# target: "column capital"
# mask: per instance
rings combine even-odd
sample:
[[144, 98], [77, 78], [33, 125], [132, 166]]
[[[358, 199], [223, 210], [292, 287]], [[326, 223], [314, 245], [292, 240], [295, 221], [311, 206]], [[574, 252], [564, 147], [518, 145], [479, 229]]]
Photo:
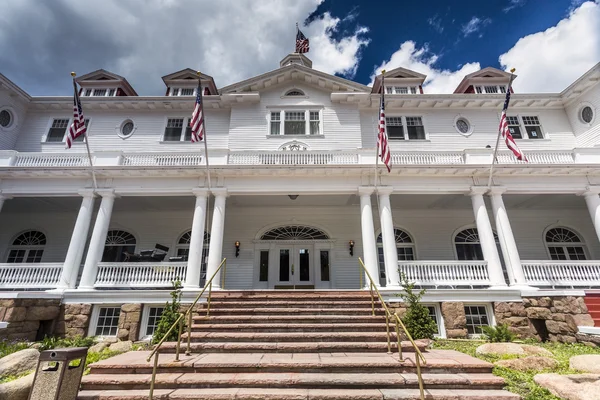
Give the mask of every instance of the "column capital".
[[491, 196], [494, 195], [500, 195], [504, 194], [507, 190], [507, 188], [503, 186], [492, 186], [490, 189], [488, 194]]
[[206, 197], [210, 194], [209, 193], [208, 189], [204, 188], [193, 188], [192, 190], [192, 194], [197, 197]]
[[394, 190], [392, 186], [383, 186], [377, 188], [377, 193], [380, 195], [386, 195], [388, 196], [392, 194]]
[[587, 186], [585, 191], [581, 194], [584, 196], [598, 196], [600, 193], [600, 185], [591, 185]]
[[216, 197], [228, 197], [228, 192], [227, 188], [214, 188], [210, 190], [212, 194]]
[[116, 196], [115, 191], [114, 189], [99, 189], [95, 191], [97, 194], [103, 198], [113, 198], [113, 200]]
[[477, 195], [481, 196], [487, 192], [489, 190], [487, 186], [472, 186], [470, 192], [467, 193], [467, 195], [472, 196], [477, 196]]
[[79, 195], [85, 198], [88, 197], [95, 197], [95, 193], [96, 194], [93, 189], [81, 189], [83, 190], [79, 190], [78, 193]]
[[359, 186], [357, 191], [360, 196], [369, 196], [374, 192], [375, 188], [370, 186]]

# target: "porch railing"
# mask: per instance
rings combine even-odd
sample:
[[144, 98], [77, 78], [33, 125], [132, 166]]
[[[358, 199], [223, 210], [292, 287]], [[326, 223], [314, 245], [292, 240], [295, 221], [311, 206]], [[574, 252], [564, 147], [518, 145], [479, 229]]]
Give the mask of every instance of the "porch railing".
[[9, 263], [7, 264], [0, 264], [0, 288], [5, 289], [53, 289], [57, 287], [60, 279], [63, 263], [46, 263], [42, 264], [36, 263]]
[[173, 281], [179, 280], [185, 282], [187, 266], [187, 262], [171, 262], [149, 263], [142, 262], [138, 263], [99, 263], [98, 268], [98, 273], [94, 287], [112, 287], [117, 288], [140, 287], [171, 287]]
[[75, 167], [88, 166], [89, 162], [87, 156], [80, 154], [68, 155], [36, 153], [19, 153], [15, 160], [14, 165], [16, 167]]
[[423, 286], [490, 286], [490, 280], [486, 261], [399, 261], [398, 263], [400, 274], [404, 273], [410, 282]]
[[391, 152], [392, 164], [409, 165], [461, 165], [465, 163], [464, 158], [464, 152]]
[[228, 163], [234, 165], [325, 165], [348, 164], [358, 164], [358, 154], [355, 152], [343, 152], [329, 151], [325, 152], [303, 151], [273, 151], [271, 152], [238, 152], [230, 154]]
[[526, 281], [529, 285], [536, 286], [549, 286], [554, 287], [558, 286], [565, 287], [583, 287], [600, 286], [600, 261], [559, 261], [537, 260], [522, 261], [522, 265]]
[[544, 151], [530, 151], [526, 152], [527, 161], [518, 161], [513, 154], [509, 152], [499, 152], [497, 158], [499, 164], [574, 164], [575, 162], [573, 152], [569, 151], [555, 151], [548, 150]]
[[122, 165], [127, 166], [190, 166], [201, 165], [202, 159], [202, 154], [197, 153], [154, 153], [126, 154], [123, 156]]

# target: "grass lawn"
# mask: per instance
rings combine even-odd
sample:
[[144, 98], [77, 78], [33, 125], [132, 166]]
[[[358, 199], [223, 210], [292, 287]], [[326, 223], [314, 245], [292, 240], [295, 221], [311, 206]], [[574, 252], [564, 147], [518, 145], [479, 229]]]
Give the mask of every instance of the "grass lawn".
[[[496, 375], [504, 378], [507, 384], [506, 389], [517, 394], [521, 395], [524, 400], [560, 400], [560, 398], [554, 396], [547, 390], [539, 386], [533, 381], [533, 377], [537, 374], [551, 372], [561, 374], [572, 374], [577, 372], [569, 368], [569, 360], [572, 356], [584, 354], [600, 354], [600, 348], [593, 348], [585, 345], [579, 344], [545, 343], [529, 342], [525, 344], [533, 344], [544, 348], [552, 352], [555, 358], [559, 363], [557, 368], [540, 372], [522, 372], [507, 368], [495, 366], [492, 372]], [[502, 359], [518, 358], [515, 356], [476, 356], [475, 351], [478, 346], [487, 342], [475, 340], [447, 340], [439, 339], [434, 342], [433, 348], [439, 349], [456, 350], [492, 363]]]

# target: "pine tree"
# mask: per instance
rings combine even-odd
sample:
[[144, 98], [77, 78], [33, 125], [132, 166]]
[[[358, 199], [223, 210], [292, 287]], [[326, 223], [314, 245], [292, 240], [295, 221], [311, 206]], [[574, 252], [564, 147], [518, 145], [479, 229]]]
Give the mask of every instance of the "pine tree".
[[433, 339], [433, 335], [437, 330], [436, 322], [430, 316], [428, 308], [421, 303], [422, 298], [425, 293], [425, 289], [415, 292], [415, 284], [408, 281], [406, 275], [402, 273], [402, 280], [401, 284], [403, 291], [400, 296], [408, 307], [406, 314], [402, 317], [402, 321], [413, 339]]
[[[158, 343], [177, 320], [180, 315], [179, 307], [180, 309], [181, 291], [181, 281], [178, 280], [173, 282], [173, 290], [170, 294], [171, 298], [171, 302], [166, 303], [158, 324], [154, 332], [152, 339], [152, 344]], [[176, 326], [171, 332], [165, 341], [177, 341], [178, 329]]]

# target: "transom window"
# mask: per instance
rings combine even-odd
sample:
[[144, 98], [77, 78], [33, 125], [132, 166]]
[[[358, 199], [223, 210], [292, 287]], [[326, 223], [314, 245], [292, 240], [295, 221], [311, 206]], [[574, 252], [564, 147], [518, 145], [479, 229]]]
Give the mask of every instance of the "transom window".
[[301, 90], [295, 89], [293, 89], [289, 91], [284, 95], [287, 96], [305, 96], [305, 95]]
[[136, 239], [131, 233], [121, 230], [112, 230], [108, 231], [103, 254], [101, 262], [123, 262], [129, 254], [134, 254], [136, 245]]
[[[425, 131], [423, 123], [422, 117], [418, 116], [393, 116], [391, 117], [386, 117], [386, 127], [389, 139], [402, 140], [422, 140], [426, 139]], [[405, 126], [406, 128], [407, 135], [405, 135], [404, 128]]]
[[[67, 132], [69, 126], [72, 120], [64, 118], [55, 118], [53, 120], [46, 137], [46, 142], [64, 142]], [[83, 142], [84, 138], [84, 135], [81, 135], [74, 141], [79, 142]], [[89, 119], [85, 119], [84, 122], [86, 127], [90, 126], [89, 125]]]
[[417, 86], [386, 86], [386, 94], [416, 94], [418, 93]]
[[[415, 248], [414, 243], [410, 235], [405, 231], [401, 229], [394, 229], [395, 242], [396, 244], [398, 261], [411, 261], [415, 260]], [[386, 279], [384, 254], [382, 234], [380, 233], [377, 238], [378, 256], [380, 276], [381, 279]]]
[[32, 230], [21, 233], [13, 242], [9, 250], [7, 259], [7, 263], [41, 263], [42, 257], [46, 243], [46, 236], [41, 232]]
[[269, 117], [269, 130], [270, 135], [318, 135], [322, 133], [321, 120], [321, 115], [320, 111], [314, 110], [297, 110], [289, 111], [283, 110], [281, 111], [271, 111]]
[[586, 253], [585, 244], [578, 234], [571, 230], [563, 227], [556, 228], [550, 229], [546, 232], [545, 240], [548, 251], [552, 260], [586, 260]]
[[486, 306], [480, 305], [470, 305], [464, 307], [466, 318], [466, 325], [467, 331], [469, 335], [479, 335], [483, 334], [483, 326], [490, 326], [489, 318]]
[[118, 307], [101, 307], [99, 310], [97, 322], [94, 336], [116, 336], [118, 328], [118, 323], [121, 309]]
[[305, 226], [293, 225], [275, 228], [266, 232], [261, 236], [261, 240], [324, 240], [329, 239], [329, 236], [324, 232], [316, 228]]
[[[484, 260], [479, 236], [476, 228], [467, 228], [457, 233], [454, 240], [458, 260]], [[494, 231], [494, 238], [497, 245], [498, 245], [498, 237]]]
[[[190, 119], [182, 118], [168, 118], [163, 138], [163, 141], [170, 142], [187, 141], [191, 141], [191, 132]], [[184, 122], [185, 124], [185, 130], [184, 127]]]

